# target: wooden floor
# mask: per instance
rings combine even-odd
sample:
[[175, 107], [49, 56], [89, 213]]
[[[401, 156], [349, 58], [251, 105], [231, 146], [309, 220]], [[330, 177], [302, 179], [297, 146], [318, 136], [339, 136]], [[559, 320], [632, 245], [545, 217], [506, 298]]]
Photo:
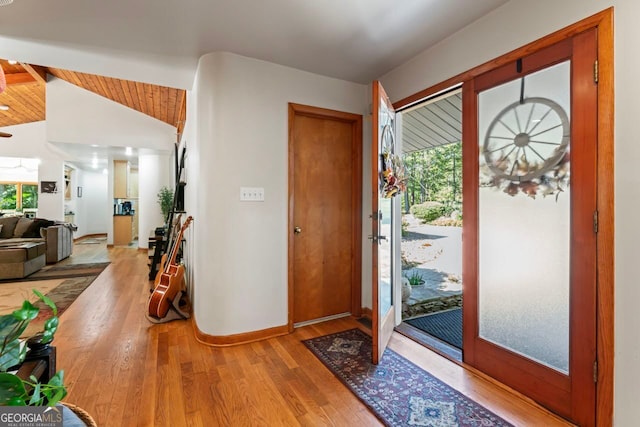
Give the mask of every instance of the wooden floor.
[[[111, 248], [93, 244], [75, 246], [73, 256], [64, 263], [98, 262], [108, 259], [113, 262], [61, 317], [61, 324], [54, 342], [58, 349], [58, 368], [64, 370], [69, 393], [65, 400], [87, 410], [101, 426], [377, 426], [381, 424], [370, 411], [305, 348], [301, 340], [354, 327], [365, 328], [358, 321], [347, 318], [304, 327], [287, 336], [235, 347], [213, 348], [197, 343], [190, 321], [177, 321], [153, 326], [144, 316], [149, 289], [146, 252], [128, 248]], [[441, 357], [395, 332], [390, 343], [391, 348], [517, 426], [558, 426], [569, 425], [531, 403]]]

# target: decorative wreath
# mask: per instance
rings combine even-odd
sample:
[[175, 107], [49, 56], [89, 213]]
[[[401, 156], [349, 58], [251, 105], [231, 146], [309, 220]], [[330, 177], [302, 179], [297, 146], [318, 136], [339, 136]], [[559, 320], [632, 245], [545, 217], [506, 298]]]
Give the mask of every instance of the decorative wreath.
[[[394, 136], [390, 125], [385, 125], [382, 132], [382, 138], [384, 150], [381, 156], [381, 195], [385, 198], [391, 198], [406, 191], [406, 183], [407, 179], [404, 164], [401, 158], [392, 152], [394, 145]], [[388, 144], [384, 144], [385, 138], [389, 138]]]
[[[555, 194], [556, 198], [569, 186], [570, 164], [569, 146], [570, 138], [569, 118], [563, 108], [553, 101], [545, 98], [524, 98], [506, 107], [492, 121], [487, 131], [481, 152], [484, 159], [481, 169], [480, 185], [484, 187], [496, 187], [513, 197], [521, 192], [532, 198], [539, 194], [544, 197]], [[506, 118], [512, 118], [517, 127], [507, 124]]]

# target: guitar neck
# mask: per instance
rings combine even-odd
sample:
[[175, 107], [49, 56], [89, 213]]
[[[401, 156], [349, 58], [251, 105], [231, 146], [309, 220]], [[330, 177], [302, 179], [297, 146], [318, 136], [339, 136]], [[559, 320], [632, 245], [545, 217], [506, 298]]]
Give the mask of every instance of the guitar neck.
[[167, 263], [165, 266], [165, 271], [167, 271], [171, 265], [175, 265], [176, 260], [178, 251], [185, 231], [188, 227], [193, 219], [190, 215], [185, 221], [173, 243], [169, 258]]

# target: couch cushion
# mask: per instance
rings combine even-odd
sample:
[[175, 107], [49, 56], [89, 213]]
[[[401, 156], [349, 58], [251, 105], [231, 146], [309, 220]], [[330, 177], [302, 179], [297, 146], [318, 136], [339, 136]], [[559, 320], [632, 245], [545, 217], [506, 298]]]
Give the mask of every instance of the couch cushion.
[[2, 228], [0, 231], [0, 238], [12, 238], [13, 236], [16, 225], [20, 217], [12, 216], [14, 217], [0, 217], [0, 224], [2, 224]]
[[0, 263], [6, 263], [26, 261], [45, 254], [45, 242], [25, 242], [23, 243], [17, 243], [12, 246], [6, 246], [0, 247]]
[[23, 237], [24, 233], [30, 228], [33, 223], [32, 219], [22, 217], [18, 221], [14, 230], [14, 232], [13, 237], [18, 238]]

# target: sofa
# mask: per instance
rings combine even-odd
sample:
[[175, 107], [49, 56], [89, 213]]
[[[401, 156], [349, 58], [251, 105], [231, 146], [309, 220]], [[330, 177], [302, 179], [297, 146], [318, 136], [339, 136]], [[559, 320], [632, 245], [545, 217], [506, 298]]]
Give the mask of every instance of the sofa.
[[[72, 254], [73, 246], [73, 232], [77, 229], [74, 225], [66, 223], [37, 218], [33, 219], [15, 216], [8, 216], [6, 217], [0, 217], [0, 247], [4, 247], [17, 245], [28, 242], [45, 242], [45, 247], [46, 263], [50, 264], [55, 263], [66, 258]], [[0, 263], [3, 263], [2, 252], [0, 249]]]

